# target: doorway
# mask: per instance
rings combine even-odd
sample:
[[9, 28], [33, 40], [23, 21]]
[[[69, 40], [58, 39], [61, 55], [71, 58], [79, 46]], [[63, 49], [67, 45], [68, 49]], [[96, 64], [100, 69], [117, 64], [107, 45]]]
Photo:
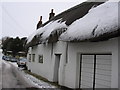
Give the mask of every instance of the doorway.
[[54, 72], [54, 77], [53, 81], [56, 82], [60, 81], [59, 80], [59, 66], [60, 62], [61, 54], [55, 54], [55, 59]]

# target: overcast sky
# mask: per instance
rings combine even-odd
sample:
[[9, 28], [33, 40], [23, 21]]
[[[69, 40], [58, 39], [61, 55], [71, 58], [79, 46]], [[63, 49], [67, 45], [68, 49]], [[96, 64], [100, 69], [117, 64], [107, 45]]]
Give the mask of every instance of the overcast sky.
[[56, 15], [76, 5], [84, 1], [87, 1], [85, 0], [55, 0], [57, 1], [53, 0], [34, 0], [34, 3], [33, 0], [29, 0], [29, 3], [28, 0], [23, 0], [25, 1], [21, 0], [17, 1], [18, 0], [5, 0], [4, 2], [0, 3], [0, 28], [2, 31], [0, 32], [0, 36], [4, 37], [5, 36], [17, 37], [16, 36], [22, 37], [29, 36], [32, 32], [36, 30], [36, 26], [39, 20], [39, 18], [42, 14], [43, 18], [43, 23], [47, 21], [49, 16], [49, 14], [52, 8], [53, 10], [54, 8], [55, 15]]

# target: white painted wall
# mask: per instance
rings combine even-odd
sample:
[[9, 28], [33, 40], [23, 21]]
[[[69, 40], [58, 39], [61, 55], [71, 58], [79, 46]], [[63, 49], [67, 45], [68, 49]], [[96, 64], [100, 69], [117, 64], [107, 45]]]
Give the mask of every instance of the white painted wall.
[[119, 89], [120, 90], [120, 38], [119, 36], [118, 45], [118, 61], [119, 59], [118, 64], [118, 68], [119, 78], [118, 81], [119, 79], [118, 83]]
[[[51, 70], [51, 53], [50, 55], [51, 51], [51, 44], [47, 45], [43, 44], [39, 44], [41, 45], [35, 46], [32, 48], [34, 49], [30, 48], [32, 50], [29, 50], [28, 57], [29, 60], [29, 53], [34, 54], [35, 54], [35, 62], [32, 62], [32, 59], [31, 62], [28, 62], [28, 70], [29, 68], [32, 72], [42, 76], [43, 77], [44, 77], [50, 80], [51, 81], [52, 81], [51, 74], [52, 73]], [[43, 55], [43, 63], [38, 63], [38, 55]]]
[[[29, 68], [32, 72], [42, 76], [43, 77], [47, 78], [49, 81], [53, 81], [54, 83], [54, 75], [55, 59], [55, 54], [61, 54], [61, 57], [59, 67], [60, 67], [59, 70], [59, 83], [60, 81], [61, 85], [65, 85], [63, 84], [64, 76], [64, 69], [65, 53], [66, 55], [65, 51], [66, 47], [66, 42], [61, 42], [61, 41], [56, 43], [50, 44], [46, 44], [48, 45], [42, 44], [37, 45], [39, 46], [35, 46], [34, 45], [33, 50], [30, 46], [27, 57], [29, 60], [29, 54], [35, 54], [35, 62], [28, 62], [28, 70]], [[38, 62], [38, 56], [39, 54], [43, 54], [43, 64], [39, 63]], [[53, 47], [53, 51], [52, 49]]]
[[111, 84], [111, 88], [118, 88], [118, 40], [119, 39], [115, 38], [108, 41], [96, 42], [89, 42], [73, 43], [69, 43], [69, 49], [68, 60], [69, 60], [67, 64], [66, 63], [65, 74], [65, 86], [67, 86], [71, 88], [78, 88], [79, 86], [79, 74], [80, 68], [79, 70], [80, 64], [79, 66], [80, 61], [79, 63], [80, 59], [79, 59], [80, 57], [78, 56], [82, 53], [112, 53], [112, 75], [111, 79], [112, 83]]
[[[46, 78], [50, 81], [53, 81], [54, 83], [54, 76], [55, 58], [55, 54], [61, 54], [59, 69], [59, 84], [65, 86], [72, 88], [78, 88], [79, 86], [79, 81], [80, 61], [80, 54], [83, 53], [112, 53], [112, 75], [111, 82], [112, 80], [111, 87], [112, 88], [117, 88], [118, 86], [118, 60], [120, 58], [120, 54], [118, 58], [118, 52], [118, 38], [115, 38], [108, 41], [94, 42], [88, 42], [70, 43], [69, 41], [68, 46], [68, 63], [66, 63], [66, 54], [67, 42], [64, 42], [60, 41], [56, 43], [52, 44], [44, 45], [46, 44], [41, 44], [37, 46], [34, 46], [34, 49], [29, 48], [29, 53], [37, 55], [35, 61], [36, 62], [28, 62], [28, 68], [31, 69], [32, 72], [40, 75]], [[38, 56], [39, 54], [43, 54], [43, 60], [44, 58], [43, 64], [39, 63], [38, 62]], [[120, 72], [119, 71], [119, 76], [120, 76]], [[120, 78], [119, 77], [119, 82], [120, 80]], [[119, 62], [120, 65], [120, 59]]]
[[[55, 58], [55, 54], [61, 54], [61, 56], [59, 68], [59, 83], [60, 85], [64, 85], [65, 73], [65, 66], [66, 62], [65, 64], [66, 58], [66, 42], [62, 42], [60, 41], [54, 44], [53, 56], [52, 61], [53, 59], [53, 64], [52, 65], [54, 66]], [[54, 69], [54, 67], [52, 68]]]

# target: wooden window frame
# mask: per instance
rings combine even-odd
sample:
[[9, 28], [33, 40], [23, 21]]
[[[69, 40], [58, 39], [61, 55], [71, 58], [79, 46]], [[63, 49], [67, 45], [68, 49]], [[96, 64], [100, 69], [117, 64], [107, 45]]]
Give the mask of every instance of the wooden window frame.
[[38, 55], [38, 61], [39, 63], [43, 63], [43, 55]]
[[31, 62], [31, 54], [29, 54], [29, 62]]
[[35, 54], [32, 54], [32, 62], [35, 62]]

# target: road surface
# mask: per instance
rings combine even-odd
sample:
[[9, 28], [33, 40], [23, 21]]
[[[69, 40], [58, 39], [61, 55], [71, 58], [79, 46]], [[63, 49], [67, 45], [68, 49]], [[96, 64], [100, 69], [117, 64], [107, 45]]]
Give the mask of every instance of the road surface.
[[2, 65], [0, 61], [0, 90], [2, 89]]
[[2, 71], [1, 73], [0, 71], [0, 76], [2, 72], [2, 89], [3, 88], [29, 88], [34, 87], [31, 83], [26, 80], [20, 70], [8, 62], [4, 61], [2, 63]]

